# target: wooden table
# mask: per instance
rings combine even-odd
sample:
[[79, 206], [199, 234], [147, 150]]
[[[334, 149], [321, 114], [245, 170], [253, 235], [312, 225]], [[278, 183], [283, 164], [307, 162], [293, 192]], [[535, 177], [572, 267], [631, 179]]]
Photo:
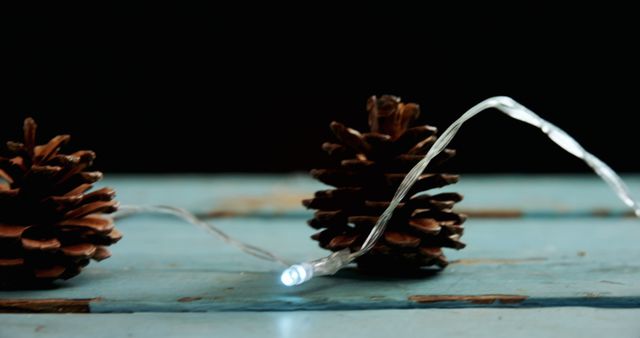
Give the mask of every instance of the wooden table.
[[[497, 335], [603, 337], [640, 337], [640, 221], [633, 219], [604, 183], [593, 176], [465, 176], [454, 188], [467, 197], [458, 207], [472, 215], [465, 225], [466, 250], [446, 252], [452, 264], [442, 273], [406, 278], [366, 276], [351, 269], [292, 288], [283, 287], [277, 279], [283, 267], [247, 256], [196, 227], [167, 216], [151, 215], [130, 217], [117, 223], [126, 237], [112, 249], [114, 256], [104, 262], [91, 264], [79, 277], [56, 285], [52, 290], [0, 291], [0, 311], [21, 313], [0, 315], [0, 337], [42, 337], [199, 336], [314, 337], [336, 336], [379, 337], [416, 335], [493, 337]], [[166, 204], [184, 207], [204, 217], [237, 238], [271, 250], [295, 262], [321, 257], [327, 254], [308, 238], [314, 231], [304, 223], [311, 213], [300, 206], [300, 200], [323, 186], [302, 175], [295, 176], [134, 176], [110, 177], [103, 183], [117, 189], [122, 204]], [[640, 197], [640, 176], [625, 175], [632, 191]]]

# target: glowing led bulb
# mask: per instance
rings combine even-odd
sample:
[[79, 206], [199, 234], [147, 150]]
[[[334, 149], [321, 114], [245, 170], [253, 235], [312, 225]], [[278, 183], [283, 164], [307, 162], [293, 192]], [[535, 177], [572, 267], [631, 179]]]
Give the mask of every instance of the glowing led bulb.
[[356, 257], [351, 254], [348, 248], [333, 253], [329, 256], [315, 260], [292, 265], [281, 273], [281, 282], [286, 286], [293, 286], [301, 284], [317, 276], [332, 275], [349, 263]]
[[292, 286], [301, 284], [307, 281], [313, 277], [313, 270], [312, 266], [306, 263], [293, 265], [284, 271], [281, 276], [281, 282], [286, 286]]

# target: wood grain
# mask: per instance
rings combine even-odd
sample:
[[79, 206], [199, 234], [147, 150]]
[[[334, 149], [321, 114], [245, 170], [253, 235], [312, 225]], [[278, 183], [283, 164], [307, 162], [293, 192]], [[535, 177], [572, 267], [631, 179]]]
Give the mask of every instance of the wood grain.
[[86, 313], [90, 312], [89, 304], [93, 301], [97, 301], [97, 299], [0, 299], [0, 312], [5, 313]]

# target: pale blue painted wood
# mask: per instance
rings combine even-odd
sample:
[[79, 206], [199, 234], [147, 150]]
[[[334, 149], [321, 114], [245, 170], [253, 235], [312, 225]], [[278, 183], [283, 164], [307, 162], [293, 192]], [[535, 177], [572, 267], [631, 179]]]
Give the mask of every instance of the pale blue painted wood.
[[[282, 176], [248, 175], [193, 175], [125, 176], [109, 175], [102, 184], [111, 186], [117, 189], [120, 201], [125, 204], [168, 204], [180, 206], [202, 214], [210, 212], [233, 212], [263, 217], [283, 216], [306, 217], [311, 213], [301, 206], [300, 200], [312, 196], [313, 192], [327, 187], [304, 174]], [[594, 175], [570, 176], [515, 176], [511, 175], [489, 176], [464, 175], [458, 184], [446, 188], [447, 191], [456, 191], [465, 195], [465, 200], [458, 205], [459, 209], [474, 210], [502, 210], [521, 211], [528, 216], [589, 216], [596, 212], [605, 212], [616, 215], [630, 212], [614, 195], [609, 189], [607, 185]], [[640, 197], [640, 175], [624, 175], [625, 179], [636, 196]]]
[[158, 313], [134, 314], [56, 315], [0, 315], [0, 337], [95, 338], [134, 337], [177, 337], [186, 338], [209, 337], [253, 337], [310, 338], [323, 337], [377, 338], [400, 337], [472, 337], [483, 338], [506, 337], [570, 337], [593, 338], [611, 337], [622, 338], [637, 338], [640, 332], [640, 310], [625, 310], [578, 308], [549, 308], [545, 309], [458, 309], [452, 310], [440, 309], [353, 311], [255, 312], [198, 313], [183, 314], [179, 313], [164, 314]]
[[[247, 256], [211, 237], [198, 228], [165, 217], [142, 217], [118, 222], [126, 237], [113, 248], [114, 256], [99, 264], [93, 264], [80, 276], [60, 285], [57, 290], [0, 292], [0, 298], [10, 299], [71, 298], [101, 298], [91, 304], [91, 312], [189, 311], [321, 309], [325, 310], [393, 308], [501, 306], [521, 307], [584, 306], [619, 308], [640, 308], [640, 251], [637, 246], [640, 239], [640, 223], [634, 219], [547, 219], [469, 220], [464, 238], [469, 247], [459, 252], [449, 251], [450, 259], [472, 260], [464, 264], [453, 264], [442, 273], [423, 278], [381, 278], [362, 275], [352, 270], [343, 271], [334, 277], [317, 279], [297, 288], [287, 288], [279, 284], [278, 277], [282, 267]], [[306, 226], [303, 219], [236, 219], [216, 219], [216, 224], [233, 235], [253, 244], [268, 248], [293, 261], [317, 258], [326, 254], [308, 238], [313, 229]], [[507, 294], [528, 296], [523, 302], [515, 304], [472, 304], [465, 302], [416, 303], [409, 297], [417, 295], [481, 295], [486, 294]]]
[[[333, 278], [322, 278], [296, 289], [288, 289], [278, 285], [277, 278], [281, 267], [245, 255], [187, 224], [161, 217], [142, 217], [119, 222], [126, 238], [114, 248], [114, 257], [99, 264], [93, 264], [78, 278], [61, 284], [55, 290], [0, 292], [0, 299], [103, 298], [91, 303], [91, 311], [98, 312], [166, 311], [171, 313], [64, 315], [0, 315], [0, 337], [66, 337], [165, 336], [198, 337], [207, 336], [313, 337], [320, 336], [379, 337], [421, 335], [428, 332], [435, 336], [522, 336], [637, 337], [639, 332], [640, 278], [640, 225], [634, 219], [542, 218], [499, 220], [469, 219], [464, 240], [470, 245], [464, 251], [448, 253], [451, 259], [467, 260], [465, 264], [453, 264], [441, 274], [421, 279], [378, 278], [346, 271]], [[203, 214], [212, 210], [250, 212], [254, 219], [221, 219], [213, 221], [237, 237], [270, 249], [292, 260], [316, 258], [326, 254], [307, 238], [313, 231], [303, 223], [308, 214], [295, 200], [323, 187], [305, 176], [270, 177], [250, 176], [167, 176], [145, 177], [122, 176], [107, 179], [106, 183], [117, 188], [124, 204], [164, 204], [179, 205]], [[625, 211], [604, 184], [592, 176], [570, 177], [465, 176], [455, 188], [467, 196], [461, 208], [523, 210], [525, 214], [535, 216], [588, 215], [599, 208], [621, 214]], [[472, 304], [461, 302], [419, 304], [408, 299], [413, 295], [478, 295], [494, 293], [524, 295], [530, 297], [519, 304]], [[178, 314], [177, 311], [217, 311], [222, 310], [279, 310], [275, 312], [227, 312]], [[382, 309], [432, 306], [458, 309], [425, 309], [341, 311], [345, 309]], [[637, 196], [640, 191], [640, 176], [633, 176], [628, 182]], [[511, 309], [462, 309], [470, 306], [507, 306]], [[294, 309], [319, 309], [335, 311], [286, 312]], [[287, 196], [276, 203], [263, 203], [281, 195]], [[572, 305], [583, 305], [610, 309], [566, 307]], [[249, 206], [239, 204], [247, 197]]]
[[[238, 200], [246, 201], [247, 196], [261, 200], [279, 195], [295, 195], [301, 198], [324, 186], [320, 183], [315, 182], [305, 175], [298, 175], [162, 175], [152, 176], [130, 175], [110, 175], [100, 182], [99, 186], [110, 186], [116, 189], [119, 201], [124, 204], [166, 204], [186, 208], [194, 212], [203, 213], [228, 210], [232, 206], [238, 210], [246, 211], [252, 206], [246, 205], [239, 205]], [[268, 214], [274, 214], [276, 210], [270, 207], [274, 203], [261, 203], [259, 211]], [[290, 209], [296, 212], [305, 211], [300, 203], [288, 203], [287, 213]]]

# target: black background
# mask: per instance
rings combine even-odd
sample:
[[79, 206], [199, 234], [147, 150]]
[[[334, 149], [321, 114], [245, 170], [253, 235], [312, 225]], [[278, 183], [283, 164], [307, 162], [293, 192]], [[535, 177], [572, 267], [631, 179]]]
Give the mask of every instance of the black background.
[[[491, 95], [508, 95], [562, 128], [617, 171], [640, 171], [636, 148], [636, 126], [630, 122], [638, 112], [638, 31], [638, 23], [624, 9], [578, 8], [563, 9], [537, 4], [497, 11], [464, 7], [424, 11], [417, 8], [386, 7], [346, 9], [328, 8], [294, 8], [296, 15], [278, 14], [278, 8], [256, 8], [247, 4], [247, 8], [168, 11], [130, 16], [115, 15], [99, 19], [90, 14], [71, 20], [24, 17], [4, 30], [10, 35], [3, 45], [5, 58], [0, 76], [4, 88], [0, 104], [2, 140], [19, 137], [22, 119], [29, 115], [38, 119], [41, 142], [59, 132], [74, 135], [69, 149], [90, 148], [98, 152], [97, 168], [110, 172], [268, 172], [299, 171], [326, 164], [319, 144], [332, 137], [327, 124], [336, 119], [358, 129], [366, 129], [365, 101], [369, 95], [394, 94], [421, 105], [423, 113], [419, 121], [439, 126], [441, 131], [468, 108]], [[453, 143], [459, 154], [451, 165], [461, 172], [587, 172], [586, 166], [555, 146], [538, 131], [493, 111], [485, 113], [465, 125]]]

